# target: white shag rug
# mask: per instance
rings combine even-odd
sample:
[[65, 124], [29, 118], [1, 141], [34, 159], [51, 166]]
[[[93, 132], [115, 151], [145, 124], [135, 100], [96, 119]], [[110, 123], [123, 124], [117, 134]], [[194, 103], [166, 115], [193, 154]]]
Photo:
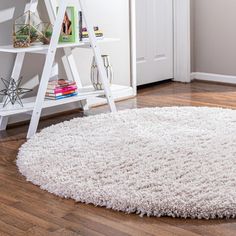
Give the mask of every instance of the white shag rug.
[[83, 118], [79, 118], [47, 128], [23, 145], [19, 152], [17, 163], [20, 172], [31, 182], [50, 192], [62, 197], [71, 198], [79, 202], [89, 203], [125, 212], [158, 217], [165, 216], [206, 219], [215, 218], [236, 218], [236, 111], [232, 110], [213, 108], [173, 107], [171, 108], [163, 108], [128, 110], [113, 114], [105, 114]]

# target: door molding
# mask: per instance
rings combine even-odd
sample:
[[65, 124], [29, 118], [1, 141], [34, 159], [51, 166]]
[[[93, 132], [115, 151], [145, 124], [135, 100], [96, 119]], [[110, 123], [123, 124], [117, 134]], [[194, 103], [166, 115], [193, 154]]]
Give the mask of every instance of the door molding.
[[136, 40], [136, 4], [135, 0], [130, 0], [130, 37], [131, 43], [130, 41], [131, 55], [131, 85], [133, 89], [134, 95], [137, 95], [137, 59]]
[[[190, 0], [173, 0], [173, 15], [174, 13], [173, 21], [174, 43], [173, 41], [174, 47], [174, 81], [183, 82], [191, 82], [191, 52], [190, 47], [191, 49], [190, 34]], [[130, 0], [130, 18], [131, 30], [130, 34], [131, 40], [131, 78], [132, 78], [131, 82], [135, 95], [137, 90], [137, 79], [136, 48], [136, 5], [135, 0]]]
[[190, 23], [190, 0], [173, 0], [174, 14], [174, 81], [185, 82], [191, 82], [191, 56]]

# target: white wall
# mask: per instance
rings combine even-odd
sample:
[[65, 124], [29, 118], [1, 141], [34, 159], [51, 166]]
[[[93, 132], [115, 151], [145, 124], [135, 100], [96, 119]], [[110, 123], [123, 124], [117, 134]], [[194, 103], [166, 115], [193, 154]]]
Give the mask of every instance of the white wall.
[[193, 29], [192, 34], [192, 71], [227, 75], [236, 76], [236, 68], [235, 64], [236, 58], [236, 13], [235, 15], [236, 4], [236, 0], [192, 0], [192, 25]]

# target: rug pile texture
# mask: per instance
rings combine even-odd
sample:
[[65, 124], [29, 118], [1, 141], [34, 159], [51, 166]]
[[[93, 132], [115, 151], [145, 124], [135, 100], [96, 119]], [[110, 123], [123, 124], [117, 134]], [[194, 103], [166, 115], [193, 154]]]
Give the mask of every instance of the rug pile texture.
[[49, 192], [65, 198], [71, 198], [79, 202], [101, 206], [128, 213], [160, 217], [164, 216], [206, 219], [223, 218], [236, 218], [236, 111], [217, 108], [171, 107], [169, 108], [161, 108], [139, 109], [122, 111], [115, 114], [105, 114], [83, 118], [77, 118], [45, 129], [23, 145], [20, 149], [17, 160], [19, 171], [31, 182]]

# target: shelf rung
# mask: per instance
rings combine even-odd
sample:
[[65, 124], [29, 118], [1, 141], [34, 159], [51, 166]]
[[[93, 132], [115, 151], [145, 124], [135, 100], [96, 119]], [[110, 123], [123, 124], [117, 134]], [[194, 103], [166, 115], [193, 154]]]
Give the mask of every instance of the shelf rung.
[[[77, 96], [67, 98], [60, 100], [49, 100], [45, 99], [43, 107], [43, 109], [49, 108], [57, 106], [64, 105], [88, 99], [98, 98], [102, 95], [104, 95], [104, 91], [95, 91], [91, 86], [90, 86], [80, 89], [79, 90], [79, 95]], [[18, 114], [23, 114], [32, 115], [32, 112], [34, 108], [35, 102], [36, 97], [30, 97], [32, 98], [28, 98], [22, 99], [24, 106], [25, 107], [21, 107], [20, 105], [13, 106], [9, 105], [9, 107], [3, 108], [2, 109], [2, 105], [0, 102], [0, 117], [7, 117]], [[117, 96], [127, 96], [132, 94], [132, 88], [128, 86], [116, 85], [112, 85], [111, 88], [112, 92], [115, 97], [118, 93], [119, 95]]]
[[[48, 52], [49, 45], [35, 45], [28, 48], [15, 48], [11, 45], [7, 45], [5, 46], [0, 46], [0, 52], [11, 53], [15, 53], [13, 54], [20, 53], [35, 53], [44, 54]], [[59, 43], [57, 46], [58, 50], [60, 48], [67, 48], [65, 47], [74, 48], [78, 47], [83, 48], [90, 48], [91, 46], [89, 42], [79, 42], [77, 43]], [[105, 39], [97, 40], [98, 43], [104, 43], [115, 42], [119, 41], [119, 39], [113, 38], [103, 38]]]

